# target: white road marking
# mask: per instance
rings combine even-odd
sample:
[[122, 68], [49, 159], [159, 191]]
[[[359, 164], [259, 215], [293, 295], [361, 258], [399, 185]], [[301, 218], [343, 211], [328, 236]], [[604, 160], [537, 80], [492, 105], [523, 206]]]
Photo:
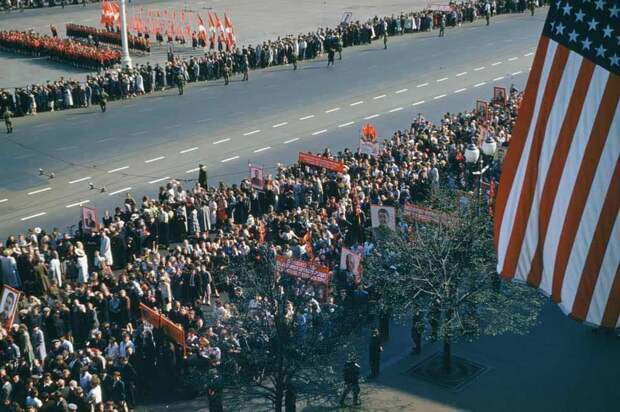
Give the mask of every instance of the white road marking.
[[338, 111], [340, 110], [340, 107], [335, 107], [337, 108], [333, 108], [325, 111], [326, 114]]
[[365, 120], [368, 120], [379, 117], [381, 115], [379, 114], [375, 114], [368, 116], [364, 117]]
[[418, 88], [424, 87], [428, 85], [428, 82], [424, 83], [423, 83], [416, 86]]
[[24, 217], [19, 220], [24, 221], [29, 220], [31, 219], [45, 215], [46, 215], [46, 212], [41, 212], [39, 213], [25, 217]]
[[171, 124], [173, 125], [169, 125], [165, 127], [163, 128], [165, 129], [172, 129], [177, 128], [181, 126], [181, 124]]
[[270, 146], [266, 146], [268, 147], [259, 148], [261, 149], [254, 150], [254, 153], [257, 153], [268, 150], [272, 147]]
[[199, 167], [195, 168], [188, 170], [185, 172], [186, 174], [193, 173], [199, 170]]
[[389, 113], [392, 113], [397, 112], [403, 110], [403, 107], [399, 107], [389, 110]]
[[121, 167], [107, 171], [107, 173], [112, 173], [127, 169], [130, 167], [128, 166], [125, 166]]
[[204, 119], [200, 119], [194, 122], [196, 123], [200, 123], [209, 122], [207, 121], [211, 120], [211, 118], [206, 118]]
[[349, 105], [351, 106], [356, 106], [364, 103], [364, 101], [356, 101], [358, 102], [354, 102]]
[[68, 182], [69, 184], [73, 184], [81, 182], [87, 180], [91, 179], [91, 177], [89, 176], [87, 177], [85, 177], [74, 180]]
[[352, 121], [338, 125], [339, 128], [346, 127], [351, 125], [355, 123], [354, 121]]
[[114, 137], [109, 137], [107, 138], [101, 139], [96, 141], [96, 143], [102, 143], [106, 141], [113, 140], [116, 138]]
[[325, 133], [326, 131], [327, 133], [327, 129], [323, 129], [312, 133], [313, 136]]
[[58, 148], [54, 149], [60, 151], [61, 151], [73, 149], [79, 147], [77, 146], [71, 145], [73, 146], [69, 146]]
[[453, 92], [456, 93], [454, 94], [460, 93], [468, 89], [464, 88], [460, 88], [462, 89], [459, 89]]
[[163, 181], [168, 180], [171, 178], [167, 176], [162, 178], [161, 178], [150, 181], [147, 183], [152, 184], [157, 183]]
[[408, 91], [408, 89], [406, 88], [402, 89], [401, 89], [394, 92], [396, 94], [400, 94]]
[[474, 86], [474, 87], [478, 87], [482, 86], [486, 84], [486, 82], [481, 82], [475, 85]]
[[440, 95], [433, 97], [434, 100], [442, 98], [446, 96], [446, 94], [441, 94], [443, 95]]
[[0, 203], [3, 203], [8, 201], [8, 198], [3, 198], [5, 199], [0, 199]]
[[141, 113], [153, 111], [153, 108], [146, 108], [138, 110], [138, 112], [142, 112]]
[[512, 57], [507, 60], [509, 61], [514, 61], [518, 59], [518, 57]]
[[301, 120], [301, 121], [309, 119], [315, 117], [315, 115], [309, 115], [305, 116], [298, 119]]
[[222, 163], [224, 163], [234, 160], [238, 159], [241, 156], [235, 156], [225, 159], [221, 160]]
[[26, 193], [29, 195], [32, 195], [48, 191], [52, 190], [52, 188], [51, 187], [48, 187], [41, 189]]
[[460, 72], [462, 73], [458, 73], [456, 76], [456, 77], [460, 77], [467, 74], [467, 72]]
[[412, 106], [415, 106], [420, 105], [426, 102], [424, 100], [420, 100], [422, 101], [419, 101], [415, 103], [412, 104]]
[[373, 100], [376, 100], [381, 99], [387, 97], [385, 96], [387, 95], [383, 94], [381, 95], [380, 95], [373, 97]]
[[530, 52], [525, 54], [522, 56], [526, 57], [530, 56], [534, 54], [533, 52]]
[[490, 65], [495, 66], [502, 64], [502, 63], [500, 60], [499, 62], [495, 62]]
[[510, 75], [514, 76], [518, 75], [522, 73], [522, 71], [517, 71], [515, 72], [514, 72]]
[[294, 139], [290, 139], [286, 141], [284, 141], [284, 144], [288, 144], [299, 140], [299, 138], [292, 138]]
[[505, 78], [503, 77], [505, 76], [499, 76], [501, 77], [494, 78], [493, 81], [499, 81]]
[[260, 132], [261, 130], [259, 129], [254, 130], [249, 132], [247, 132], [242, 135], [246, 136], [249, 136]]
[[165, 156], [161, 156], [147, 160], [146, 160], [143, 162], [147, 164], [152, 163], [161, 160], [165, 159]]
[[475, 71], [479, 71], [485, 69], [485, 66], [480, 66], [482, 67], [478, 67], [473, 70]]
[[287, 122], [283, 122], [279, 123], [272, 125], [272, 128], [276, 128], [287, 125], [289, 123]]
[[446, 80], [449, 80], [447, 79], [449, 78], [446, 77], [436, 80], [436, 82], [442, 82]]
[[228, 138], [223, 138], [225, 139], [221, 139], [213, 142], [214, 145], [230, 141], [232, 139]]
[[179, 153], [182, 154], [188, 153], [193, 151], [198, 150], [198, 147], [193, 147], [191, 148], [185, 149], [180, 151]]
[[132, 189], [131, 187], [126, 187], [110, 193], [109, 192], [109, 196], [111, 196], [124, 192], [128, 191]]
[[79, 202], [70, 204], [65, 206], [67, 208], [69, 208], [77, 206], [81, 206], [90, 202], [90, 200], [84, 200]]
[[145, 130], [141, 130], [143, 131], [139, 131], [131, 133], [130, 134], [130, 135], [135, 136], [145, 134], [148, 132]]

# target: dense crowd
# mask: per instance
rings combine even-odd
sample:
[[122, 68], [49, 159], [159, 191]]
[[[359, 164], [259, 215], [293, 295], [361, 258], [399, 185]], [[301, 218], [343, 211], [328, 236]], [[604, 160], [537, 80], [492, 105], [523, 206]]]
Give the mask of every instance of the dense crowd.
[[0, 9], [3, 9], [7, 11], [14, 10], [19, 10], [59, 6], [64, 8], [65, 4], [66, 5], [74, 4], [73, 5], [99, 2], [99, 0], [2, 0], [0, 3]]
[[45, 56], [52, 60], [70, 64], [80, 68], [92, 70], [114, 66], [120, 62], [120, 52], [108, 48], [92, 46], [68, 39], [61, 39], [57, 37], [52, 37], [31, 32], [9, 31], [0, 31], [0, 49], [11, 52], [26, 55], [38, 57]]
[[[235, 321], [241, 310], [252, 310], [268, 319], [276, 305], [256, 295], [248, 307], [239, 307], [236, 298], [244, 293], [228, 267], [266, 253], [316, 261], [334, 270], [332, 293], [323, 299], [313, 285], [295, 282], [296, 298], [287, 303], [286, 312], [300, 314], [292, 320], [298, 331], [311, 319], [326, 319], [348, 305], [358, 287], [349, 272], [338, 269], [342, 245], [368, 254], [373, 242], [370, 226], [370, 204], [396, 206], [424, 200], [437, 184], [467, 190], [466, 170], [463, 153], [467, 144], [477, 141], [483, 128], [499, 144], [509, 143], [521, 96], [512, 88], [507, 100], [490, 103], [488, 118], [479, 112], [447, 113], [437, 125], [418, 115], [407, 129], [397, 131], [382, 144], [380, 153], [375, 157], [347, 149], [334, 154], [327, 148], [320, 156], [342, 162], [347, 166], [342, 174], [301, 164], [280, 167], [267, 177], [264, 191], [256, 191], [248, 178], [231, 186], [221, 183], [210, 187], [207, 170], [202, 167], [196, 183], [190, 186], [174, 180], [159, 188], [158, 196], [136, 199], [129, 193], [121, 206], [102, 215], [99, 229], [88, 234], [82, 225], [76, 233], [47, 232], [38, 228], [0, 243], [0, 271], [2, 283], [23, 291], [12, 330], [0, 329], [0, 408], [17, 411], [18, 405], [33, 410], [65, 410], [74, 408], [80, 411], [126, 410], [151, 391], [174, 386], [187, 361], [202, 360], [206, 369], [239, 368], [239, 356], [261, 331], [241, 329]], [[174, 322], [183, 326], [188, 352], [141, 320], [139, 303], [158, 309]], [[399, 222], [398, 230], [408, 230], [405, 220]]]
[[[319, 29], [315, 32], [281, 37], [273, 41], [266, 41], [260, 44], [236, 47], [228, 51], [223, 43], [207, 45], [200, 44], [197, 36], [193, 37], [193, 47], [208, 46], [203, 55], [189, 58], [180, 58], [171, 53], [167, 62], [153, 65], [149, 63], [138, 65], [132, 69], [110, 68], [95, 75], [88, 75], [85, 81], [66, 79], [16, 89], [12, 91], [0, 89], [0, 114], [7, 108], [17, 117], [41, 112], [86, 107], [99, 103], [99, 97], [104, 89], [111, 100], [124, 99], [176, 87], [179, 77], [190, 83], [222, 79], [228, 76], [277, 65], [289, 64], [320, 57], [328, 50], [340, 51], [344, 48], [370, 43], [386, 34], [390, 36], [435, 29], [441, 26], [442, 15], [447, 26], [458, 26], [465, 22], [471, 22], [485, 14], [486, 1], [455, 3], [450, 11], [426, 10], [379, 18], [375, 17], [363, 22], [359, 21], [345, 22], [334, 29]], [[525, 11], [526, 2], [496, 1], [489, 3], [491, 14]], [[147, 40], [142, 33], [134, 38]]]
[[[69, 23], [66, 23], [66, 35], [73, 38], [86, 39], [97, 46], [101, 43], [114, 45], [120, 47], [121, 45], [121, 35], [119, 29], [115, 31], [98, 29], [94, 27]], [[141, 36], [135, 36], [128, 33], [128, 45], [129, 49], [150, 53], [150, 43], [148, 39]]]

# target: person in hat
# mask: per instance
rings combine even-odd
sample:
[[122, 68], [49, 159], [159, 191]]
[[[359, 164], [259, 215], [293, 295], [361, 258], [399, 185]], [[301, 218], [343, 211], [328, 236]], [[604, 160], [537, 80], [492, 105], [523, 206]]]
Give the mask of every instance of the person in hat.
[[349, 393], [353, 392], [353, 401], [355, 405], [360, 405], [361, 403], [359, 399], [360, 388], [359, 383], [360, 373], [361, 367], [357, 361], [357, 357], [354, 353], [350, 353], [344, 365], [343, 372], [343, 376], [345, 387], [340, 400], [340, 405], [344, 407], [346, 399]]

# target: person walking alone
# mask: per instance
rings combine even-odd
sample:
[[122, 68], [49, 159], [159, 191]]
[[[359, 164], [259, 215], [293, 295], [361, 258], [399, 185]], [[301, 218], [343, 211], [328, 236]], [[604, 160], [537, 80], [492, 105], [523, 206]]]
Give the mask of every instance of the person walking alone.
[[442, 14], [440, 22], [440, 28], [439, 37], [444, 37], [445, 35], [446, 22], [446, 18], [445, 14]]
[[11, 134], [13, 131], [13, 127], [12, 120], [13, 114], [9, 109], [7, 106], [3, 114], [3, 118], [6, 126], [7, 132], [7, 134]]
[[371, 336], [370, 340], [369, 351], [369, 356], [371, 372], [369, 376], [370, 379], [377, 378], [379, 375], [380, 370], [381, 354], [383, 350], [381, 343], [381, 338], [378, 329], [374, 329]]
[[329, 47], [327, 51], [328, 51], [328, 62], [327, 66], [334, 65], [335, 53], [335, 51], [333, 47]]
[[388, 48], [387, 46], [388, 40], [388, 34], [386, 30], [383, 34], [383, 40], [384, 46], [384, 50]]
[[340, 400], [340, 406], [345, 407], [345, 401], [349, 393], [352, 392], [354, 405], [361, 405], [359, 398], [360, 389], [359, 382], [361, 366], [357, 363], [355, 354], [350, 354], [347, 361], [345, 363], [343, 371], [343, 375], [345, 387]]
[[106, 112], [107, 100], [109, 96], [105, 90], [102, 90], [99, 98], [99, 102], [101, 109], [101, 111], [105, 113]]

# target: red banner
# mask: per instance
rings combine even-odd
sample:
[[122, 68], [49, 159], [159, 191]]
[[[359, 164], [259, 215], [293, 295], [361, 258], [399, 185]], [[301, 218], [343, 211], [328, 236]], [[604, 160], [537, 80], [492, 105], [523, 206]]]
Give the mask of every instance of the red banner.
[[416, 221], [427, 223], [427, 222], [448, 224], [452, 221], [452, 217], [446, 213], [414, 205], [415, 204], [405, 204], [403, 207], [403, 215], [412, 219]]
[[305, 153], [299, 152], [299, 162], [304, 163], [309, 165], [323, 168], [337, 172], [343, 173], [345, 170], [345, 166], [343, 162], [328, 159], [321, 156]]
[[276, 258], [276, 270], [278, 274], [283, 274], [322, 285], [329, 285], [332, 274], [331, 270], [327, 267], [313, 262], [309, 262], [278, 255]]
[[153, 325], [154, 328], [162, 328], [165, 334], [178, 344], [182, 346], [185, 354], [186, 348], [184, 332], [182, 327], [170, 321], [167, 317], [142, 303], [140, 303], [140, 312], [143, 320]]

